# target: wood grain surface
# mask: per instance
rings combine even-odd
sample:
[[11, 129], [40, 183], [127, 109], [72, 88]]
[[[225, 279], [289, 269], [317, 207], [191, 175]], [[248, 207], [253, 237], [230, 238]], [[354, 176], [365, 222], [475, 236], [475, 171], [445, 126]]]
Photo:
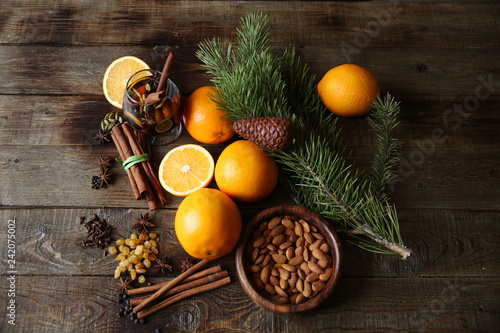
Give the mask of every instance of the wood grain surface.
[[[1, 237], [0, 332], [155, 332], [274, 332], [497, 332], [500, 325], [500, 122], [500, 7], [499, 3], [435, 2], [217, 1], [20, 0], [0, 3], [0, 212]], [[338, 63], [355, 63], [371, 70], [377, 78], [384, 93], [388, 91], [401, 103], [400, 124], [394, 134], [403, 142], [402, 159], [392, 194], [399, 216], [404, 242], [415, 252], [404, 262], [396, 256], [375, 254], [358, 249], [344, 232], [339, 232], [344, 260], [340, 282], [330, 298], [317, 309], [304, 315], [278, 315], [257, 306], [243, 291], [236, 274], [234, 252], [214, 262], [230, 272], [231, 285], [186, 299], [151, 316], [142, 327], [116, 315], [122, 304], [115, 303], [114, 257], [102, 250], [81, 247], [86, 228], [79, 224], [80, 216], [106, 218], [115, 228], [114, 239], [129, 235], [134, 218], [147, 211], [147, 202], [135, 200], [126, 173], [118, 164], [112, 167], [113, 179], [109, 189], [91, 190], [91, 178], [98, 173], [97, 157], [102, 154], [118, 157], [113, 143], [99, 144], [93, 137], [104, 114], [117, 111], [104, 99], [101, 80], [108, 65], [119, 56], [134, 55], [144, 60], [153, 68], [162, 69], [167, 46], [178, 53], [171, 75], [185, 98], [198, 87], [211, 84], [210, 78], [195, 55], [201, 40], [217, 37], [234, 42], [241, 15], [257, 10], [269, 15], [273, 23], [273, 50], [278, 54], [292, 44], [317, 80]], [[148, 271], [148, 281], [163, 282], [181, 274], [180, 264], [187, 256], [174, 234], [174, 216], [181, 199], [167, 194], [168, 205], [152, 213], [160, 239], [160, 252], [170, 258], [174, 269], [166, 275]], [[350, 160], [362, 170], [368, 167], [376, 150], [376, 140], [365, 119], [338, 119], [343, 139], [353, 151]], [[7, 232], [8, 220], [16, 220], [16, 326], [8, 325], [9, 279]], [[269, 198], [255, 204], [238, 203], [245, 224], [266, 207], [295, 203], [279, 186]], [[177, 141], [167, 145], [159, 138], [152, 143], [152, 165], [156, 168], [165, 154], [176, 145], [197, 142], [185, 131]], [[216, 160], [226, 144], [204, 145]]]

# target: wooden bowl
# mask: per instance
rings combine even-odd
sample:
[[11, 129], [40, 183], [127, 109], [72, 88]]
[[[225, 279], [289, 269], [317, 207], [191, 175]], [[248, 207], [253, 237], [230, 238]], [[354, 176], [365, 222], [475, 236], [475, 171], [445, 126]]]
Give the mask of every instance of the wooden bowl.
[[[244, 232], [236, 252], [236, 263], [237, 273], [244, 290], [251, 299], [260, 306], [264, 308], [280, 314], [289, 314], [305, 312], [316, 307], [328, 298], [337, 284], [340, 277], [342, 261], [342, 256], [340, 243], [336, 233], [325, 219], [318, 214], [304, 207], [291, 205], [281, 205], [264, 210], [253, 218], [245, 228]], [[306, 220], [309, 224], [314, 225], [323, 236], [330, 248], [331, 254], [333, 261], [333, 271], [323, 290], [315, 296], [300, 304], [280, 304], [276, 303], [263, 293], [258, 290], [252, 282], [250, 273], [247, 268], [246, 251], [247, 243], [252, 237], [254, 231], [262, 222], [267, 221], [276, 216], [283, 216], [289, 215]]]

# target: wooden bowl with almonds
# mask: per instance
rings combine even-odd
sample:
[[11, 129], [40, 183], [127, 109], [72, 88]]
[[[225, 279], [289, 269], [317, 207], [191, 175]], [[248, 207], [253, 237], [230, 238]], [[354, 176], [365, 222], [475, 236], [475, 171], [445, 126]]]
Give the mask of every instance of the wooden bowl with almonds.
[[304, 207], [292, 205], [281, 205], [264, 210], [253, 218], [246, 227], [236, 252], [236, 266], [239, 279], [247, 295], [260, 306], [277, 313], [284, 314], [301, 313], [315, 308], [330, 296], [339, 280], [342, 262], [341, 246], [337, 235], [326, 220], [318, 214]]

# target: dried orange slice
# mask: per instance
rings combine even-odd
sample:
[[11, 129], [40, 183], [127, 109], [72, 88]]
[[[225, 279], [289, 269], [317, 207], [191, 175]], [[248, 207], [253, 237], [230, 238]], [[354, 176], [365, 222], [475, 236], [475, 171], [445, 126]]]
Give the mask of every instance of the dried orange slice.
[[162, 186], [166, 191], [174, 195], [184, 197], [193, 192], [208, 185], [212, 180], [214, 172], [214, 161], [212, 156], [206, 149], [199, 145], [193, 144], [185, 144], [177, 147], [169, 151], [162, 160], [159, 167], [159, 179]]
[[[112, 105], [120, 109], [122, 108], [122, 102], [128, 79], [135, 73], [142, 70], [151, 68], [144, 61], [136, 57], [130, 56], [126, 56], [113, 61], [108, 67], [103, 78], [103, 91], [106, 98]], [[146, 71], [143, 75], [149, 75]]]

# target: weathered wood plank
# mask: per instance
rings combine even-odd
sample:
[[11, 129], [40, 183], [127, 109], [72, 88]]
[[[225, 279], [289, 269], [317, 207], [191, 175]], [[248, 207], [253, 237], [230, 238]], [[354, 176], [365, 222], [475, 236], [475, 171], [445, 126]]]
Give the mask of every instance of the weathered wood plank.
[[[128, 318], [120, 318], [115, 315], [122, 305], [115, 303], [114, 281], [100, 277], [59, 277], [55, 279], [49, 276], [18, 276], [16, 283], [16, 326], [3, 325], [3, 332], [31, 331], [36, 332], [116, 332], [130, 331], [151, 332], [158, 328], [165, 332], [205, 332], [213, 330], [220, 332], [249, 332], [264, 331], [293, 333], [306, 331], [321, 332], [344, 331], [369, 332], [442, 330], [474, 332], [496, 332], [500, 321], [500, 309], [497, 297], [500, 286], [498, 279], [457, 278], [421, 278], [417, 279], [399, 278], [342, 278], [330, 299], [313, 313], [292, 316], [276, 315], [260, 308], [247, 297], [237, 280], [225, 287], [184, 300], [150, 316], [145, 326], [134, 325]], [[7, 298], [2, 296], [0, 314], [6, 319]], [[7, 295], [9, 287], [4, 282], [0, 287], [1, 294]]]
[[274, 32], [282, 45], [295, 44], [303, 46], [310, 45], [337, 45], [344, 43], [358, 49], [371, 45], [387, 46], [402, 45], [428, 47], [442, 46], [459, 49], [480, 46], [498, 46], [498, 21], [500, 6], [492, 3], [473, 3], [456, 6], [452, 3], [438, 3], [430, 5], [425, 3], [389, 3], [308, 2], [306, 12], [301, 2], [225, 1], [174, 1], [164, 2], [150, 0], [127, 4], [125, 9], [121, 1], [74, 1], [70, 3], [63, 1], [37, 1], [24, 0], [3, 8], [0, 30], [0, 43], [57, 43], [78, 45], [85, 44], [150, 44], [161, 42], [173, 45], [183, 45], [196, 43], [201, 39], [214, 36], [233, 38], [241, 16], [246, 12], [264, 12], [272, 18]]
[[[106, 113], [119, 111], [106, 101], [103, 95], [66, 96], [8, 95], [0, 98], [0, 145], [98, 145], [93, 138], [99, 127], [99, 123]], [[495, 96], [480, 103], [475, 111], [463, 113], [453, 111], [454, 104], [464, 105], [460, 98], [431, 97], [421, 98], [401, 96], [400, 124], [394, 134], [404, 142], [404, 147], [426, 147], [430, 150], [434, 147], [500, 147], [500, 124], [495, 116], [500, 100]], [[375, 136], [370, 130], [365, 119], [340, 118], [338, 124], [342, 137], [348, 146], [372, 147], [376, 145]], [[195, 142], [188, 136], [183, 136], [176, 144]]]
[[[413, 209], [409, 210], [399, 210], [402, 233], [405, 242], [414, 252], [408, 260], [402, 261], [399, 256], [373, 254], [360, 249], [349, 243], [350, 238], [341, 233], [344, 255], [343, 276], [352, 277], [430, 276], [453, 277], [500, 277], [500, 255], [497, 250], [497, 236], [500, 232], [500, 227], [497, 222], [499, 213], [493, 212], [475, 213], [459, 210]], [[22, 275], [49, 274], [53, 276], [72, 275], [101, 275], [112, 277], [115, 268], [114, 255], [103, 256], [104, 250], [92, 248], [85, 248], [80, 244], [86, 233], [86, 229], [78, 223], [80, 216], [86, 216], [88, 221], [94, 214], [106, 219], [115, 229], [113, 240], [126, 237], [132, 232], [133, 219], [145, 210], [104, 208], [94, 209], [0, 209], [0, 221], [6, 221], [14, 219], [16, 223], [17, 265]], [[152, 213], [155, 232], [160, 236], [160, 257], [166, 256], [172, 261], [174, 275], [180, 273], [180, 264], [187, 256], [176, 238], [174, 228], [175, 210], [160, 210]], [[234, 253], [216, 261], [235, 275]], [[245, 223], [258, 213], [258, 210], [243, 209], [242, 214]], [[0, 247], [0, 256], [7, 258], [7, 246]], [[150, 269], [146, 276], [163, 276]], [[6, 274], [9, 268], [5, 265], [0, 268], [0, 274]]]
[[[497, 60], [500, 43], [499, 39], [497, 47], [454, 50], [438, 47], [424, 49], [420, 46], [414, 47], [403, 45], [397, 48], [375, 47], [367, 47], [350, 59], [346, 59], [340, 49], [334, 44], [304, 46], [296, 49], [302, 60], [310, 66], [311, 73], [316, 75], [318, 81], [328, 70], [340, 64], [353, 62], [372, 71], [379, 81], [383, 93], [388, 91], [398, 98], [431, 97], [435, 100], [454, 98], [459, 105], [470, 97], [477, 97], [481, 103], [490, 99], [498, 100], [498, 93], [500, 89], [500, 65]], [[113, 60], [126, 55], [133, 55], [145, 60], [152, 68], [163, 69], [164, 58], [149, 46], [81, 46], [67, 47], [32, 45], [0, 45], [0, 75], [10, 79], [0, 81], [0, 91], [4, 94], [31, 94], [95, 95], [102, 96], [102, 80], [105, 70]], [[187, 95], [201, 86], [210, 84], [210, 78], [195, 55], [201, 38], [191, 44], [179, 46], [176, 50], [177, 56], [171, 75], [182, 93]], [[278, 46], [274, 49], [277, 55], [283, 52], [284, 46]], [[279, 36], [273, 36], [273, 42], [281, 40]], [[459, 70], [462, 63], [468, 70]], [[286, 40], [292, 45], [299, 46], [291, 40]], [[467, 100], [473, 108], [475, 102]]]
[[[96, 190], [91, 188], [92, 176], [98, 174], [97, 159], [100, 154], [107, 154], [112, 157], [117, 157], [116, 150], [112, 144], [101, 146], [0, 146], [0, 178], [3, 182], [0, 191], [0, 206], [53, 207], [124, 207], [145, 209], [147, 205], [145, 200], [135, 201], [126, 172], [117, 165], [112, 168], [113, 178], [111, 188]], [[433, 149], [409, 148], [402, 151], [402, 162], [398, 170], [398, 180], [395, 185], [394, 200], [398, 208], [422, 208], [488, 210], [499, 210], [500, 187], [491, 185], [497, 183], [500, 176], [498, 159], [500, 152], [498, 148], [439, 148]], [[278, 187], [274, 193], [263, 202], [243, 205], [245, 207], [267, 207], [288, 202], [286, 194]], [[374, 154], [374, 148], [355, 148], [353, 152], [353, 160], [362, 169], [368, 166]], [[152, 152], [152, 164], [156, 169], [163, 156], [174, 146], [170, 145], [154, 146]], [[164, 208], [175, 208], [181, 202], [181, 198], [167, 195], [168, 203]], [[224, 145], [207, 146], [216, 161]], [[45, 191], [47, 195], [40, 195], [39, 191]], [[35, 181], [38, 190], [33, 190]], [[214, 180], [211, 186], [215, 186]]]

